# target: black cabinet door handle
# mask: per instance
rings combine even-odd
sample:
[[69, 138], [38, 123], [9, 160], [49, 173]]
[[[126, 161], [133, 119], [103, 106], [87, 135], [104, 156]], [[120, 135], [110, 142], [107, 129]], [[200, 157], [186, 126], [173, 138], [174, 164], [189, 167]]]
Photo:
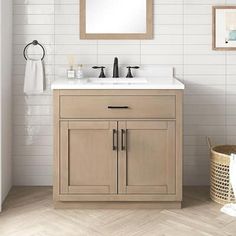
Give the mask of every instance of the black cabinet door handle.
[[126, 140], [125, 136], [126, 134], [126, 130], [122, 129], [121, 132], [121, 149], [122, 151], [126, 150]]
[[113, 129], [113, 140], [112, 147], [113, 151], [116, 151], [117, 149], [117, 145], [118, 139], [117, 141], [118, 131], [115, 129]]
[[127, 109], [130, 107], [128, 106], [108, 106], [108, 109]]

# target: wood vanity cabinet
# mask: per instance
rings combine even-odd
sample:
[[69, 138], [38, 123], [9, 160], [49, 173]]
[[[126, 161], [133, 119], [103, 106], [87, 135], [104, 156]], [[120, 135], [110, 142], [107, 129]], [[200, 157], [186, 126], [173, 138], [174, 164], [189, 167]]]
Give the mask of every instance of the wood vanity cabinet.
[[60, 172], [62, 175], [60, 180], [61, 182], [61, 194], [117, 194], [117, 151], [113, 149], [113, 136], [115, 136], [117, 131], [117, 122], [113, 121], [61, 121], [60, 126], [60, 151], [61, 155], [60, 162], [61, 160]]
[[132, 207], [159, 207], [180, 208], [182, 199], [182, 90], [54, 90], [54, 151], [55, 155], [54, 182], [54, 201], [56, 207], [68, 207], [72, 206], [85, 207]]
[[153, 121], [122, 121], [118, 123], [118, 125], [121, 137], [121, 150], [119, 151], [118, 168], [118, 194], [175, 194], [176, 182], [176, 173], [175, 169], [176, 167], [175, 144], [175, 121], [159, 121], [155, 120]]

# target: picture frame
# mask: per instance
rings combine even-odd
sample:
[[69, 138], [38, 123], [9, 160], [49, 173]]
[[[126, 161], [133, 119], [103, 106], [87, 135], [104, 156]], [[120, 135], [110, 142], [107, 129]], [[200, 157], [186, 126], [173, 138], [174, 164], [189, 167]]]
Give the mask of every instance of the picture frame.
[[213, 16], [212, 25], [212, 49], [214, 50], [225, 51], [229, 51], [236, 50], [236, 6], [213, 6], [212, 11], [212, 18]]

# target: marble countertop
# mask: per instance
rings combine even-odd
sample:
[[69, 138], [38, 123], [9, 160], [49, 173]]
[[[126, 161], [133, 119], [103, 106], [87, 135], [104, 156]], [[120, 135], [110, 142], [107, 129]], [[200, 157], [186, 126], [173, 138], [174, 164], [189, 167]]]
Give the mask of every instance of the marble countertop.
[[96, 83], [92, 83], [85, 79], [81, 80], [76, 79], [70, 80], [72, 79], [59, 79], [53, 82], [51, 86], [52, 91], [53, 90], [76, 89], [109, 89], [113, 90], [124, 89], [164, 89], [183, 90], [186, 86], [178, 80], [174, 78], [147, 78], [148, 83]]

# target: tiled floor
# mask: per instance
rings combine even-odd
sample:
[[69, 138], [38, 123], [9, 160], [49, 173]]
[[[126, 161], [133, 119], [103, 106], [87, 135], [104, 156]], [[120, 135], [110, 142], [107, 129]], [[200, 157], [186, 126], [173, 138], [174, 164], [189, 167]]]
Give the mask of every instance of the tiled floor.
[[184, 200], [183, 209], [179, 210], [97, 210], [57, 210], [53, 209], [52, 196], [52, 189], [49, 187], [19, 187], [13, 188], [4, 206], [3, 212], [0, 216], [0, 236], [95, 236], [93, 235], [116, 236], [141, 236], [145, 235], [150, 236], [225, 236], [227, 235], [236, 236], [236, 218], [230, 217], [224, 214], [220, 213], [220, 205], [210, 201], [208, 187], [187, 187], [184, 191]]

